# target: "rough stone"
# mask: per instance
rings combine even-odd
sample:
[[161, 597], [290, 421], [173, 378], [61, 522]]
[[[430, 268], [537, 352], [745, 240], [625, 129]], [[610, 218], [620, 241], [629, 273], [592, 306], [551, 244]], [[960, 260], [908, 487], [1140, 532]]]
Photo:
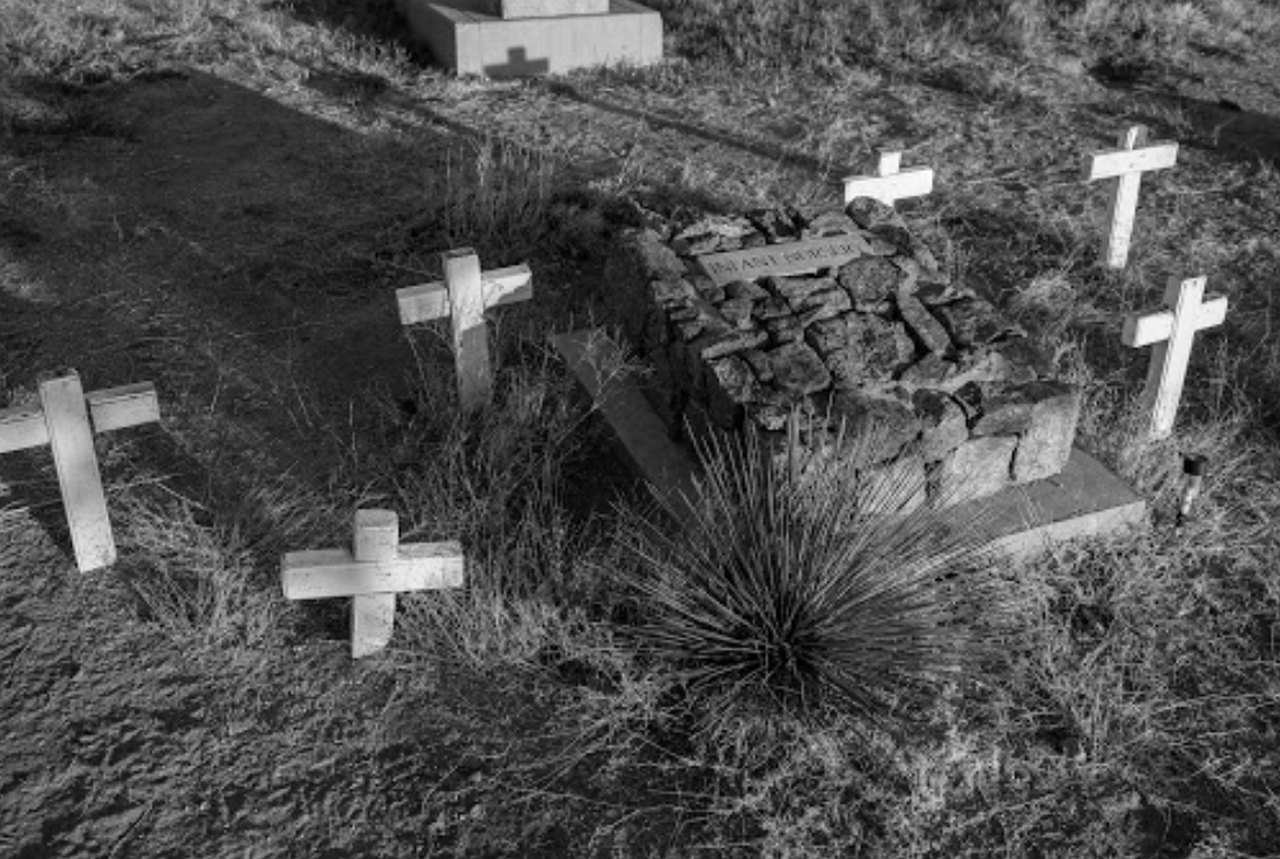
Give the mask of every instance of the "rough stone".
[[1032, 403], [1029, 427], [1021, 438], [1015, 455], [1013, 473], [1016, 480], [1023, 482], [1049, 477], [1061, 471], [1070, 455], [1078, 422], [1081, 399], [1080, 391], [1065, 383], [1054, 381], [1037, 381], [1022, 386], [1023, 396]]
[[696, 255], [706, 253], [735, 250], [742, 246], [742, 238], [756, 231], [749, 220], [740, 217], [710, 216], [698, 221], [681, 231], [672, 238], [671, 247], [676, 253]]
[[746, 216], [754, 226], [772, 242], [783, 240], [799, 238], [801, 229], [793, 213], [783, 211], [776, 209], [764, 209], [748, 212]]
[[989, 343], [1001, 336], [1010, 333], [1024, 333], [1015, 327], [1001, 319], [995, 308], [988, 302], [980, 298], [969, 298], [939, 306], [936, 312], [945, 326], [956, 344], [966, 348]]
[[759, 285], [750, 281], [738, 280], [725, 285], [724, 290], [729, 299], [747, 299], [753, 301], [769, 298], [769, 292]]
[[946, 354], [952, 350], [952, 341], [943, 326], [908, 289], [907, 284], [901, 284], [898, 289], [896, 298], [898, 311], [909, 329], [930, 353]]
[[800, 341], [804, 335], [804, 327], [800, 319], [793, 316], [784, 316], [767, 320], [764, 324], [765, 329], [768, 333], [770, 341], [776, 344], [790, 343]]
[[768, 336], [764, 331], [757, 329], [735, 330], [710, 335], [704, 334], [691, 344], [704, 361], [708, 361], [752, 348], [758, 347], [767, 342]]
[[997, 387], [994, 391], [984, 392], [981, 407], [981, 415], [971, 426], [971, 435], [975, 437], [994, 435], [1008, 435], [1021, 433], [1028, 429], [1032, 414], [1032, 402], [1027, 397], [1027, 393], [1023, 387], [1013, 386], [1005, 388]]
[[850, 335], [845, 317], [839, 317], [830, 319], [816, 321], [804, 329], [804, 336], [807, 343], [824, 357], [848, 347]]
[[726, 429], [737, 429], [742, 423], [744, 406], [752, 400], [757, 383], [754, 375], [747, 363], [736, 355], [707, 362], [706, 384], [710, 417], [715, 424]]
[[746, 419], [761, 429], [771, 432], [781, 432], [785, 430], [790, 409], [776, 403], [749, 403], [745, 408]]
[[957, 402], [947, 395], [936, 391], [922, 390], [914, 393], [912, 397], [913, 408], [922, 427], [919, 443], [919, 451], [925, 462], [935, 462], [943, 459], [968, 438], [968, 431], [965, 414]]
[[931, 469], [931, 500], [935, 506], [945, 506], [994, 494], [1011, 483], [1011, 461], [1019, 440], [1012, 436], [990, 436], [964, 441]]
[[803, 237], [822, 237], [834, 235], [853, 234], [857, 231], [857, 224], [843, 212], [829, 210], [825, 210], [810, 218], [804, 218]]
[[931, 353], [922, 359], [914, 363], [903, 371], [898, 378], [899, 383], [908, 388], [933, 388], [938, 389], [947, 387], [949, 380], [956, 374], [956, 364], [945, 359], [937, 353]]
[[906, 445], [914, 441], [920, 431], [921, 425], [912, 408], [897, 398], [883, 393], [864, 391], [839, 390], [831, 397], [830, 406], [832, 420], [842, 424], [844, 431], [867, 441], [872, 462], [885, 462], [897, 456]]
[[792, 311], [790, 305], [785, 298], [775, 295], [769, 295], [768, 297], [754, 304], [753, 314], [759, 321], [765, 321], [776, 318], [790, 316]]
[[811, 277], [769, 277], [765, 279], [766, 285], [774, 294], [782, 296], [794, 307], [795, 303], [802, 300], [815, 293], [827, 291], [835, 288], [836, 284], [831, 278]]
[[773, 372], [773, 383], [782, 390], [801, 395], [816, 393], [829, 387], [831, 383], [831, 374], [818, 354], [801, 342], [786, 343], [768, 353]]
[[719, 310], [722, 316], [735, 327], [747, 329], [752, 327], [751, 319], [753, 308], [753, 303], [749, 298], [727, 299], [719, 305]]
[[848, 203], [844, 212], [861, 228], [865, 230], [883, 224], [890, 224], [906, 227], [900, 215], [894, 208], [874, 198], [868, 197], [858, 197]]
[[765, 352], [758, 349], [751, 349], [742, 351], [741, 356], [761, 383], [771, 382], [773, 378], [773, 371], [772, 364]]
[[866, 311], [894, 296], [898, 286], [904, 277], [903, 271], [888, 260], [877, 257], [865, 257], [847, 263], [838, 270], [836, 278], [839, 285], [847, 291], [856, 309]]
[[692, 275], [687, 278], [702, 300], [715, 304], [724, 300], [726, 295], [723, 287], [704, 275]]
[[688, 280], [682, 279], [650, 280], [650, 289], [652, 298], [655, 303], [665, 308], [670, 308], [691, 302], [698, 297], [697, 291]]
[[889, 380], [902, 368], [912, 362], [915, 354], [914, 343], [901, 324], [887, 321], [875, 315], [855, 313], [845, 317], [848, 330], [850, 348], [860, 351], [864, 356], [870, 378]]
[[852, 309], [852, 303], [847, 293], [843, 290], [837, 288], [811, 294], [792, 303], [793, 309], [801, 315], [801, 324], [806, 327], [819, 321], [830, 319], [838, 316]]

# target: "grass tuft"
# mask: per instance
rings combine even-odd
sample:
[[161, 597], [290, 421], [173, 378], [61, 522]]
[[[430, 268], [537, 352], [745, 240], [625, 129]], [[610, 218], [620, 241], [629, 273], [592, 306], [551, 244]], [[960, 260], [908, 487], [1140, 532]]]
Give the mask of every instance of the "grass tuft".
[[[743, 707], [805, 718], [841, 709], [876, 727], [890, 727], [908, 717], [922, 698], [956, 677], [977, 649], [966, 622], [977, 599], [988, 593], [990, 564], [977, 523], [909, 504], [923, 480], [900, 468], [876, 479], [858, 466], [877, 442], [868, 436], [852, 441], [853, 453], [841, 461], [801, 470], [764, 453], [753, 435], [741, 440], [712, 437], [699, 446], [706, 473], [699, 497], [688, 503], [662, 498], [670, 522], [634, 517], [623, 532], [642, 619], [633, 634], [647, 654], [675, 664], [675, 677], [692, 692], [716, 703], [709, 709], [724, 714]], [[987, 602], [986, 618], [997, 619], [999, 601]]]

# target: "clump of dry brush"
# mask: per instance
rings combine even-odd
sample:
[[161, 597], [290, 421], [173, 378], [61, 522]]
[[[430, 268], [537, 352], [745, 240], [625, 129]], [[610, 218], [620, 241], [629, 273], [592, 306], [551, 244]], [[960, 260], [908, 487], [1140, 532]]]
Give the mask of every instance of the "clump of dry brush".
[[742, 709], [808, 719], [841, 713], [868, 727], [895, 729], [943, 686], [958, 679], [983, 649], [978, 627], [999, 622], [998, 571], [981, 511], [965, 505], [937, 511], [920, 504], [923, 476], [908, 469], [873, 470], [862, 466], [880, 440], [869, 436], [844, 441], [841, 458], [815, 452], [794, 439], [784, 455], [769, 454], [755, 434], [712, 437], [698, 444], [705, 472], [697, 499], [660, 498], [663, 516], [630, 518], [622, 540], [639, 615], [630, 632], [642, 652], [673, 668], [676, 680], [713, 720]]

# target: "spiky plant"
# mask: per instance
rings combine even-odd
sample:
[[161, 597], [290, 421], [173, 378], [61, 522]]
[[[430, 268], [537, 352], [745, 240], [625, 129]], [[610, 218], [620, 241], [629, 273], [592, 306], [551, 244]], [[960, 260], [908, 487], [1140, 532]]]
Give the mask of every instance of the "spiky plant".
[[965, 505], [939, 510], [920, 504], [924, 490], [921, 469], [866, 467], [881, 440], [866, 435], [840, 443], [841, 455], [804, 449], [795, 433], [782, 457], [766, 451], [753, 433], [742, 436], [710, 436], [698, 445], [705, 473], [697, 499], [659, 497], [665, 517], [633, 517], [623, 530], [622, 542], [634, 568], [627, 571], [640, 606], [640, 619], [631, 631], [646, 652], [675, 666], [680, 684], [722, 713], [729, 702], [793, 716], [812, 717], [834, 707], [863, 722], [892, 728], [913, 699], [954, 678], [976, 651], [971, 622], [997, 606], [981, 510]]

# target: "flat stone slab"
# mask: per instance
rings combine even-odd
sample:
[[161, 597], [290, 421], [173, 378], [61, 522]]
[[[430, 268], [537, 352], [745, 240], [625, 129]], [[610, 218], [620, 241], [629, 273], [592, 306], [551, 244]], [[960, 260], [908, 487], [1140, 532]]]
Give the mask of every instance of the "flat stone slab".
[[[1031, 557], [1056, 542], [1106, 534], [1145, 524], [1147, 502], [1090, 454], [1074, 447], [1063, 471], [1052, 477], [1017, 485], [972, 503], [984, 506], [982, 518], [998, 551], [1016, 558]], [[550, 341], [600, 410], [639, 477], [655, 486], [694, 497], [696, 464], [683, 448], [668, 437], [666, 426], [655, 412], [632, 377], [601, 372], [601, 368], [620, 365], [619, 347], [600, 330], [583, 330], [555, 336]]]
[[500, 5], [491, 0], [396, 0], [396, 6], [417, 39], [425, 43], [438, 63], [463, 75], [482, 75], [492, 77], [514, 77], [564, 73], [579, 68], [619, 64], [648, 65], [661, 61], [663, 50], [661, 14], [632, 0], [607, 0], [607, 12], [588, 11], [599, 6], [599, 0], [506, 0]]
[[601, 331], [584, 330], [551, 336], [551, 343], [608, 423], [619, 446], [638, 476], [657, 488], [695, 498], [695, 463], [682, 447], [669, 438], [666, 424], [657, 416], [633, 378], [610, 372], [608, 368], [621, 366], [622, 356], [618, 345]]

